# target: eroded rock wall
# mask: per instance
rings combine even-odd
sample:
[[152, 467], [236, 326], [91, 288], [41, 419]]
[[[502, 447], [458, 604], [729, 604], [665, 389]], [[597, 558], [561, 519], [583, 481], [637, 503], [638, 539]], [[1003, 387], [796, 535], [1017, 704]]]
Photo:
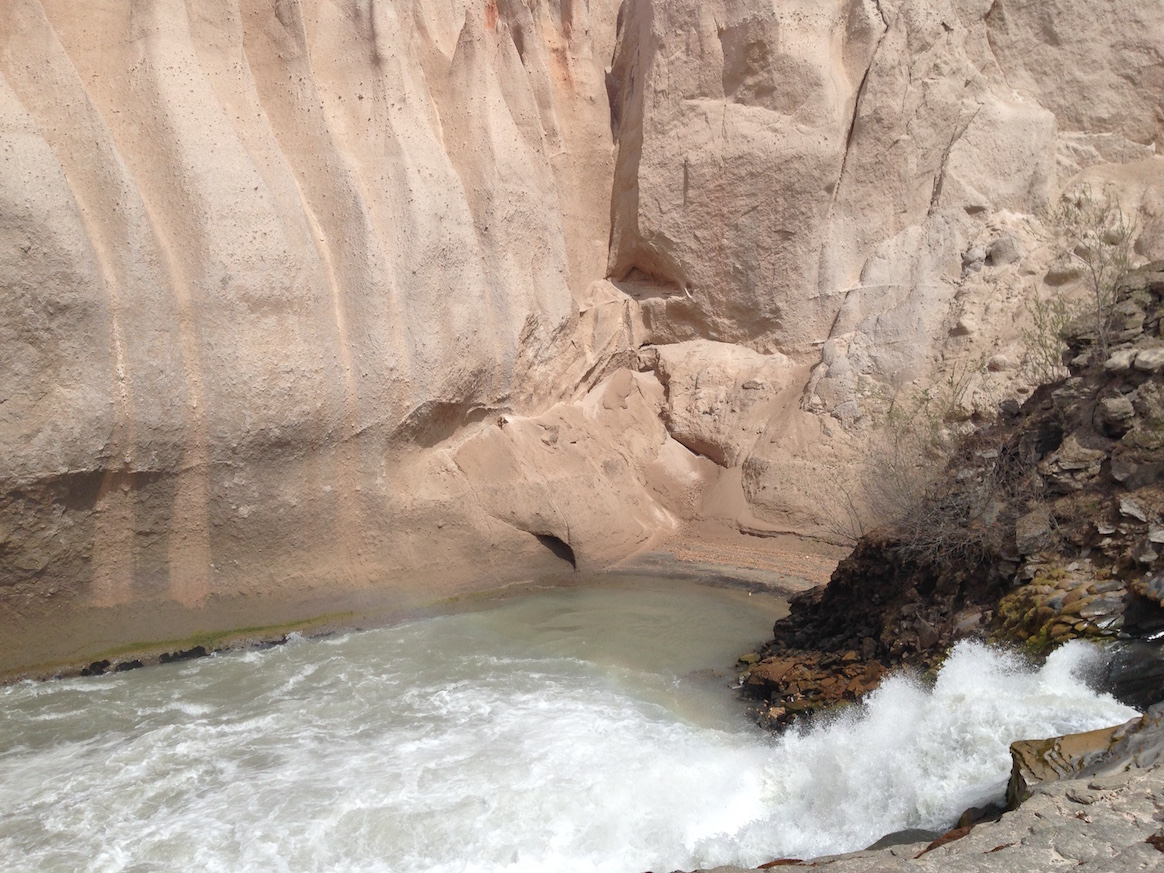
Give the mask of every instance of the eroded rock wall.
[[[801, 394], [799, 407], [784, 405], [740, 463], [748, 513], [777, 526], [819, 531], [824, 522], [819, 484], [853, 466], [886, 406], [953, 378], [959, 415], [990, 415], [1000, 400], [1031, 389], [1021, 334], [1030, 299], [1079, 276], [1046, 277], [1054, 252], [1044, 215], [1064, 190], [1087, 182], [1100, 199], [1110, 193], [1137, 222], [1136, 252], [1145, 260], [1160, 256], [1164, 118], [1157, 81], [1164, 72], [1164, 11], [1150, 4], [949, 0], [803, 0], [799, 2], [696, 2], [692, 0], [628, 0], [611, 74], [613, 118], [619, 141], [612, 206], [611, 280], [641, 304], [648, 340], [663, 344], [698, 341], [738, 344], [812, 368], [807, 380], [796, 367], [787, 372]], [[673, 413], [682, 440], [690, 415]], [[746, 404], [749, 394], [737, 390], [727, 406]]]
[[[613, 156], [603, 69], [613, 48], [615, 8], [606, 3], [181, 2], [6, 0], [0, 6], [0, 308], [4, 383], [0, 393], [0, 597], [4, 611], [1, 668], [26, 660], [46, 616], [68, 616], [88, 644], [121, 642], [118, 631], [84, 632], [85, 616], [150, 602], [205, 608], [263, 592], [319, 593], [369, 585], [433, 599], [459, 583], [494, 584], [518, 571], [543, 573], [563, 563], [534, 536], [477, 507], [471, 477], [436, 448], [510, 414], [541, 413], [560, 400], [582, 397], [633, 344], [624, 301], [603, 288]], [[618, 489], [600, 474], [580, 486], [620, 524]], [[628, 524], [616, 547], [594, 549], [595, 561], [653, 534]], [[498, 464], [486, 476], [509, 476]]]
[[1160, 105], [1164, 12], [1152, 4], [951, 0], [238, 0], [0, 1], [0, 597], [0, 670], [142, 639], [163, 607], [202, 616], [171, 632], [278, 621], [363, 597], [416, 602], [567, 566], [605, 566], [710, 520], [734, 530], [827, 532], [829, 509], [820, 490], [860, 457], [875, 410], [986, 352], [995, 364], [969, 387], [967, 415], [1024, 388], [1016, 324], [1052, 260], [1038, 212], [1078, 179], [1111, 186], [1140, 220], [1139, 257], [1156, 257], [1164, 241]]

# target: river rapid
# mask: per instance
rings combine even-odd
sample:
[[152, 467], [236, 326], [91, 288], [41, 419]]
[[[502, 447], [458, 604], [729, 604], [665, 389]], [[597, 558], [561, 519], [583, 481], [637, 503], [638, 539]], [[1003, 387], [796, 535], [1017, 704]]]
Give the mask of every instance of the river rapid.
[[402, 625], [104, 676], [0, 687], [0, 869], [16, 871], [446, 871], [450, 873], [675, 870], [730, 864], [750, 867], [782, 856], [806, 857], [864, 847], [889, 832], [909, 827], [945, 828], [966, 807], [999, 797], [1009, 771], [1010, 741], [1092, 729], [1128, 720], [1135, 712], [1090, 689], [1081, 678], [1095, 665], [1096, 653], [1080, 643], [1059, 650], [1040, 671], [984, 646], [960, 644], [930, 688], [906, 677], [891, 678], [864, 705], [808, 733], [773, 738], [749, 723], [729, 689], [735, 656], [764, 639], [785, 605], [776, 598], [674, 582], [631, 581], [546, 591]]

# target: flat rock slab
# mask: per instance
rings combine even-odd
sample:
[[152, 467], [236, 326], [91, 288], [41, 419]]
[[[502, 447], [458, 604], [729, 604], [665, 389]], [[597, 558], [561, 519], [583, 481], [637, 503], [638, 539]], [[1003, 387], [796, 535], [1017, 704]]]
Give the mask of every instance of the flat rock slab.
[[[807, 868], [844, 873], [891, 873], [895, 871], [933, 871], [943, 873], [1012, 873], [1016, 871], [1149, 871], [1164, 870], [1164, 824], [1164, 766], [1159, 765], [1115, 779], [1061, 781], [1039, 786], [1022, 808], [1004, 815], [1000, 821], [979, 825], [964, 836], [931, 849], [924, 843], [810, 859], [776, 868], [793, 870]], [[720, 867], [714, 873], [742, 873], [742, 868]]]

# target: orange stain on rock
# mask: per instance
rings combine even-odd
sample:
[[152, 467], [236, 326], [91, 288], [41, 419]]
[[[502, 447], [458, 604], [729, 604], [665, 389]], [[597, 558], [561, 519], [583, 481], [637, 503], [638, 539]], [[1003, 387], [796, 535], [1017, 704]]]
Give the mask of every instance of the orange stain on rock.
[[485, 11], [485, 21], [486, 27], [490, 32], [495, 29], [499, 16], [498, 8], [495, 0], [487, 0]]

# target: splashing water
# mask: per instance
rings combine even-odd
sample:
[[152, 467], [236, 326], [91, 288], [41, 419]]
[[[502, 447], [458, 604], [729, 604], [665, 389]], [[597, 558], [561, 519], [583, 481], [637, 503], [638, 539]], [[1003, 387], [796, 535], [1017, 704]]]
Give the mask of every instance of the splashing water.
[[671, 672], [730, 662], [728, 639], [756, 640], [772, 617], [735, 593], [671, 589], [666, 592], [550, 592], [491, 609], [376, 631], [104, 677], [0, 688], [0, 867], [6, 870], [409, 871], [625, 871], [758, 864], [783, 855], [805, 857], [863, 847], [888, 832], [908, 827], [945, 827], [963, 808], [999, 796], [1008, 773], [1010, 741], [1091, 729], [1128, 720], [1134, 712], [1091, 690], [1078, 678], [1098, 655], [1084, 645], [1068, 645], [1035, 672], [1014, 658], [975, 644], [956, 647], [930, 690], [901, 676], [889, 680], [862, 706], [815, 730], [774, 740], [743, 720], [723, 677]]

